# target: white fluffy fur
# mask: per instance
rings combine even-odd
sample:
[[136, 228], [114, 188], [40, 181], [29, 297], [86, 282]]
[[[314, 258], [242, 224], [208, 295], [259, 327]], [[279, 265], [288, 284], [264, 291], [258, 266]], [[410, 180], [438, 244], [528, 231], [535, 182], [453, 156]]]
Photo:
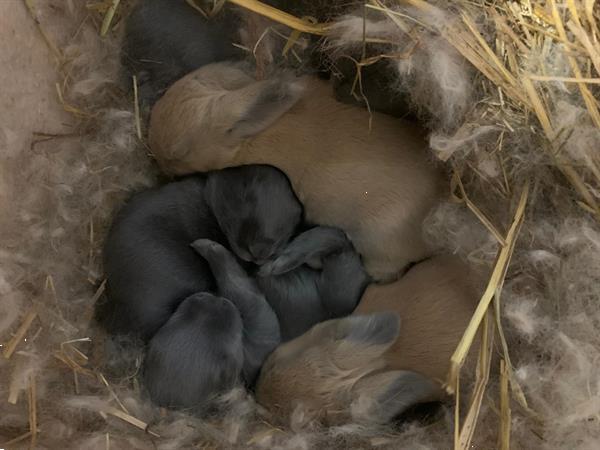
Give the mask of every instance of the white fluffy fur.
[[[382, 14], [369, 14], [364, 18], [362, 11], [341, 17], [334, 23], [332, 35], [328, 37], [324, 47], [332, 56], [347, 54], [359, 60], [364, 38], [375, 38], [393, 42], [393, 49], [386, 52], [402, 55], [391, 61], [398, 74], [397, 91], [407, 94], [416, 108], [426, 114], [431, 122], [430, 126], [440, 131], [450, 130], [460, 123], [470, 106], [473, 92], [472, 86], [474, 71], [450, 44], [433, 31], [424, 35], [425, 39], [415, 40], [411, 32], [416, 23], [409, 20], [393, 19]], [[436, 17], [427, 19], [440, 29], [448, 25], [454, 18], [450, 15], [436, 13]], [[421, 13], [411, 8], [398, 8], [398, 12], [419, 18]]]

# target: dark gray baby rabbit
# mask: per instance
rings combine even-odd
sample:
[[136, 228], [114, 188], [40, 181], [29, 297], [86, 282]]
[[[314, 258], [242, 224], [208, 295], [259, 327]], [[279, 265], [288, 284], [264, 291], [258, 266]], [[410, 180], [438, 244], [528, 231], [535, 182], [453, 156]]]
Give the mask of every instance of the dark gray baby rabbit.
[[[328, 318], [351, 314], [367, 283], [367, 277], [356, 254], [342, 232], [332, 228], [316, 227], [300, 235], [273, 261], [264, 265], [257, 283], [248, 275], [229, 251], [218, 243], [205, 239], [196, 240], [191, 246], [208, 262], [216, 279], [218, 296], [206, 293], [196, 294], [184, 300], [168, 321], [149, 342], [145, 363], [144, 380], [154, 402], [167, 406], [203, 407], [213, 395], [233, 386], [238, 380], [239, 373], [248, 386], [252, 386], [266, 357], [281, 342], [273, 326], [273, 309], [277, 312], [283, 338], [287, 340], [302, 334], [313, 325]], [[305, 260], [314, 266], [324, 266], [322, 271], [303, 266]]]
[[[143, 373], [145, 384], [153, 401], [161, 406], [203, 409], [212, 398], [240, 381], [252, 387], [264, 360], [279, 343], [281, 334], [286, 340], [298, 336], [320, 321], [351, 314], [368, 281], [358, 256], [343, 232], [334, 228], [314, 227], [288, 242], [300, 223], [302, 209], [283, 173], [271, 166], [242, 166], [190, 177], [134, 196], [116, 217], [105, 244], [105, 269], [108, 280], [108, 301], [97, 306], [97, 318], [111, 334], [137, 334], [148, 344]], [[256, 280], [252, 279], [238, 260], [223, 245], [228, 246], [250, 269], [265, 262]]]
[[182, 301], [198, 292], [214, 292], [216, 287], [213, 275], [206, 261], [191, 248], [190, 244], [199, 239], [208, 239], [228, 246], [246, 262], [261, 262], [275, 254], [289, 241], [301, 219], [302, 209], [283, 173], [270, 166], [255, 165], [238, 167], [191, 176], [164, 186], [137, 194], [124, 206], [115, 218], [106, 240], [104, 251], [104, 266], [108, 281], [107, 289], [108, 301], [97, 306], [97, 317], [112, 334], [138, 334], [146, 341], [171, 317]]
[[328, 227], [315, 227], [295, 237], [276, 259], [262, 266], [257, 277], [258, 284], [278, 316], [283, 342], [292, 339], [302, 334], [318, 323], [333, 318], [343, 317], [352, 313], [369, 282], [369, 278], [361, 263], [360, 258], [343, 232], [339, 229]]
[[213, 241], [202, 239], [194, 242], [193, 246], [209, 263], [216, 277], [219, 297], [208, 293], [194, 294], [183, 301], [173, 315], [148, 343], [147, 355], [144, 364], [144, 381], [152, 399], [157, 404], [170, 407], [183, 407], [201, 410], [215, 395], [230, 389], [242, 379], [247, 386], [252, 386], [266, 357], [273, 351], [280, 342], [279, 326], [276, 317], [253, 279], [248, 276], [231, 253], [221, 245]]
[[226, 244], [254, 263], [275, 255], [288, 242], [301, 219], [301, 208], [284, 174], [270, 166], [242, 166], [190, 177], [137, 195], [119, 212], [108, 235], [104, 252], [108, 300], [97, 306], [96, 315], [101, 324], [112, 334], [135, 334], [141, 336], [148, 346], [144, 369], [145, 384], [153, 401], [159, 405], [171, 407], [202, 408], [215, 395], [241, 381], [252, 385], [265, 358], [281, 341], [277, 317], [254, 281], [245, 272], [233, 255], [220, 244]]
[[141, 108], [146, 112], [171, 84], [186, 74], [206, 64], [231, 59], [238, 59], [244, 56], [243, 52], [232, 44], [236, 41], [239, 18], [227, 5], [214, 17], [208, 19], [188, 5], [185, 0], [141, 0], [127, 19], [122, 54], [122, 61], [131, 86], [131, 76], [136, 74]]

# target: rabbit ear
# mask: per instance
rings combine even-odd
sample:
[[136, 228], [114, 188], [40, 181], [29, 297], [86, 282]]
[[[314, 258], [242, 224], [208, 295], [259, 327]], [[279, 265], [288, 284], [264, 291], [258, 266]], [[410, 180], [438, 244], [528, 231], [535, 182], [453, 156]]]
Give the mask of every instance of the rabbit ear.
[[[276, 368], [280, 370], [285, 367], [298, 367], [299, 371], [309, 371], [313, 368], [299, 366], [297, 362], [307, 355], [312, 359], [319, 358], [323, 363], [318, 365], [321, 369], [329, 367], [336, 367], [335, 373], [345, 373], [343, 369], [351, 370], [355, 379], [359, 379], [362, 375], [384, 367], [385, 363], [384, 353], [396, 340], [399, 330], [399, 317], [394, 313], [387, 312], [353, 316], [321, 322], [302, 335], [279, 346], [270, 356], [263, 373], [274, 373]], [[332, 378], [325, 374], [322, 378]]]
[[420, 374], [410, 371], [389, 371], [365, 377], [356, 383], [353, 389], [353, 402], [351, 406], [352, 415], [354, 419], [361, 422], [378, 423], [382, 424], [389, 422], [412, 406], [423, 403], [441, 400], [443, 396], [443, 391], [438, 383]]
[[337, 320], [329, 335], [330, 342], [329, 353], [331, 361], [338, 367], [350, 370], [360, 369], [363, 374], [385, 366], [385, 353], [396, 340], [399, 332], [399, 318], [395, 313], [389, 312], [372, 313], [374, 314], [351, 316]]
[[266, 129], [293, 106], [300, 98], [304, 90], [304, 84], [301, 80], [293, 79], [287, 74], [274, 79], [255, 82], [239, 90], [234, 91], [237, 115], [233, 124], [228, 132], [236, 138], [246, 138], [257, 134]]
[[396, 313], [390, 312], [378, 312], [370, 314], [349, 316], [340, 321], [336, 328], [336, 339], [345, 340], [360, 346], [389, 346], [397, 339], [400, 329], [400, 318]]

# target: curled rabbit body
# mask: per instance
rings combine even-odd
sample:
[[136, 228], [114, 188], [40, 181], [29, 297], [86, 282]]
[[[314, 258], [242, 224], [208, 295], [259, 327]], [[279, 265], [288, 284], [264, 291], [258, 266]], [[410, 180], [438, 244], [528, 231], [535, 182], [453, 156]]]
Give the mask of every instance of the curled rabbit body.
[[139, 336], [148, 345], [143, 371], [145, 384], [154, 403], [169, 407], [204, 408], [212, 397], [240, 381], [252, 386], [265, 357], [280, 343], [280, 331], [277, 317], [254, 280], [222, 243], [233, 249], [242, 260], [255, 263], [268, 259], [286, 245], [300, 223], [302, 210], [285, 176], [279, 170], [266, 166], [245, 166], [193, 176], [135, 195], [117, 215], [106, 240], [104, 254], [107, 283], [107, 299], [97, 305], [96, 318], [111, 334], [129, 334]]
[[[312, 228], [289, 240], [300, 224], [301, 208], [285, 176], [275, 168], [266, 166], [242, 166], [190, 177], [135, 195], [117, 215], [105, 244], [105, 266], [108, 282], [108, 300], [97, 305], [97, 318], [112, 334], [137, 334], [148, 344], [142, 377], [153, 401], [163, 406], [203, 409], [212, 397], [241, 381], [251, 387], [264, 360], [281, 340], [295, 337], [322, 320], [352, 313], [368, 281], [358, 257], [342, 231], [323, 227]], [[262, 264], [260, 275], [254, 272]], [[302, 263], [309, 259], [312, 267]]]
[[104, 265], [107, 278], [108, 302], [98, 306], [98, 316], [110, 332], [139, 334], [145, 341], [160, 328], [184, 299], [197, 292], [214, 292], [216, 287], [213, 275], [206, 261], [191, 248], [190, 244], [198, 239], [208, 239], [227, 246], [242, 260], [248, 262], [264, 262], [285, 246], [300, 224], [302, 209], [294, 195], [285, 176], [279, 170], [266, 166], [246, 166], [192, 176], [134, 195], [118, 213], [114, 220], [106, 240], [104, 250]]
[[248, 75], [241, 64], [219, 63], [204, 66], [175, 83], [156, 104], [152, 112], [149, 139], [153, 154], [162, 168], [170, 174], [184, 174], [245, 164], [271, 164], [286, 173], [296, 194], [303, 205], [307, 222], [340, 228], [348, 234], [357, 251], [361, 254], [368, 273], [378, 280], [395, 278], [409, 263], [428, 257], [430, 252], [421, 235], [422, 221], [439, 197], [442, 176], [428, 161], [428, 151], [423, 132], [415, 125], [381, 114], [373, 113], [371, 130], [368, 115], [363, 109], [336, 102], [327, 82], [310, 77], [291, 78], [288, 74], [258, 82]]
[[371, 285], [365, 292], [356, 310], [351, 316], [318, 324], [302, 336], [281, 345], [268, 357], [261, 371], [256, 390], [258, 402], [280, 416], [288, 416], [298, 406], [316, 418], [328, 423], [337, 423], [351, 420], [381, 423], [387, 422], [416, 404], [442, 400], [445, 396], [441, 386], [448, 373], [450, 359], [476, 307], [477, 296], [465, 266], [456, 257], [438, 256], [415, 265], [399, 281], [386, 285]]
[[237, 30], [240, 20], [236, 13], [228, 6], [215, 17], [208, 19], [183, 0], [142, 0], [135, 7], [126, 20], [121, 60], [127, 76], [127, 86], [132, 86], [131, 77], [136, 75], [142, 111], [148, 109], [172, 83], [188, 73], [206, 64], [229, 59], [239, 59], [243, 57], [243, 52], [231, 44], [237, 41]]
[[298, 235], [282, 250], [279, 256], [261, 267], [257, 275], [257, 282], [278, 317], [283, 341], [297, 337], [318, 323], [329, 319], [346, 316], [352, 313], [370, 280], [361, 263], [360, 258], [343, 232], [339, 229], [317, 226]]

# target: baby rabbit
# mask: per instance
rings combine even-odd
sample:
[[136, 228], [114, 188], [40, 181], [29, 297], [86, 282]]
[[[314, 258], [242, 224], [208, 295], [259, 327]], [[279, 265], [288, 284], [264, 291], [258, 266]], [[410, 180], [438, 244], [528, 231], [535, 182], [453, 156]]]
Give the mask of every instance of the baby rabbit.
[[195, 69], [209, 63], [230, 59], [239, 59], [243, 57], [243, 52], [232, 44], [237, 41], [238, 16], [227, 6], [214, 17], [208, 19], [188, 5], [185, 0], [141, 0], [127, 18], [122, 53], [122, 62], [128, 77], [127, 84], [131, 86], [131, 76], [136, 74], [141, 108], [148, 109], [173, 82]]
[[277, 414], [289, 415], [297, 405], [302, 407], [315, 418], [327, 423], [337, 423], [352, 419], [361, 422], [386, 423], [415, 404], [439, 400], [445, 398], [441, 386], [449, 370], [449, 361], [476, 307], [477, 296], [469, 278], [468, 269], [454, 256], [438, 256], [415, 265], [399, 280], [391, 284], [369, 286], [354, 313], [349, 317], [320, 323], [303, 335], [278, 347], [266, 360], [257, 383], [256, 392], [258, 402]]
[[[340, 230], [317, 227], [298, 236], [274, 261], [263, 266], [258, 286], [244, 271], [231, 253], [218, 243], [205, 239], [196, 240], [191, 246], [208, 262], [217, 281], [219, 297], [206, 293], [195, 294], [184, 300], [164, 326], [150, 339], [144, 369], [144, 379], [153, 400], [160, 405], [175, 407], [203, 408], [213, 395], [232, 387], [238, 381], [240, 372], [247, 386], [252, 386], [266, 356], [279, 342], [279, 329], [284, 340], [298, 336], [320, 321], [351, 313], [362, 293], [367, 281], [358, 256]], [[297, 261], [301, 258], [312, 261], [312, 265], [318, 265], [320, 256], [324, 267], [322, 272], [306, 267], [298, 267]], [[269, 302], [277, 315], [275, 319], [265, 300]], [[283, 278], [277, 275], [285, 271]], [[276, 327], [278, 318], [281, 326]]]
[[191, 245], [210, 265], [216, 279], [219, 296], [203, 292], [190, 295], [182, 302], [168, 320], [149, 341], [143, 374], [145, 384], [153, 401], [161, 406], [194, 409], [201, 411], [216, 395], [230, 389], [242, 379], [248, 387], [253, 385], [264, 359], [280, 342], [279, 326], [275, 315], [254, 281], [245, 272], [231, 253], [220, 244], [206, 239], [199, 239]]
[[111, 333], [140, 335], [148, 346], [143, 371], [145, 384], [154, 403], [167, 407], [204, 408], [213, 396], [232, 386], [241, 379], [249, 386], [253, 384], [264, 359], [281, 340], [277, 317], [254, 281], [246, 273], [232, 254], [220, 244], [226, 243], [246, 261], [257, 262], [265, 260], [278, 253], [289, 240], [300, 222], [302, 210], [284, 174], [269, 166], [246, 166], [195, 176], [135, 195], [118, 214], [108, 235], [104, 252], [108, 302], [97, 306], [97, 318]]
[[245, 262], [262, 262], [278, 252], [289, 240], [300, 222], [302, 209], [294, 195], [284, 174], [269, 166], [244, 166], [194, 176], [137, 194], [125, 205], [115, 218], [106, 240], [104, 251], [104, 265], [107, 278], [108, 302], [98, 306], [97, 317], [112, 334], [138, 334], [147, 341], [171, 316], [184, 299], [201, 292], [215, 292], [214, 278], [205, 260], [189, 246], [198, 239], [208, 239], [228, 246]]
[[292, 79], [287, 75], [256, 82], [237, 64], [225, 62], [207, 65], [177, 81], [154, 106], [151, 117], [149, 139], [153, 154], [163, 169], [172, 174], [183, 174], [245, 164], [270, 164], [284, 171], [291, 181], [294, 191], [304, 206], [307, 222], [340, 228], [346, 232], [363, 259], [367, 272], [377, 280], [394, 278], [408, 264], [426, 257], [430, 253], [421, 236], [421, 222], [437, 200], [440, 190], [441, 174], [428, 163], [428, 150], [423, 133], [418, 127], [382, 114], [374, 114], [370, 131], [368, 116], [363, 109], [336, 102], [327, 82], [313, 78]]
[[343, 232], [337, 229], [326, 227], [315, 227], [295, 237], [276, 259], [262, 266], [257, 277], [258, 284], [278, 317], [283, 341], [295, 338], [308, 330], [314, 325], [325, 320], [349, 315], [354, 310], [368, 283], [369, 279], [362, 266], [360, 258]]

